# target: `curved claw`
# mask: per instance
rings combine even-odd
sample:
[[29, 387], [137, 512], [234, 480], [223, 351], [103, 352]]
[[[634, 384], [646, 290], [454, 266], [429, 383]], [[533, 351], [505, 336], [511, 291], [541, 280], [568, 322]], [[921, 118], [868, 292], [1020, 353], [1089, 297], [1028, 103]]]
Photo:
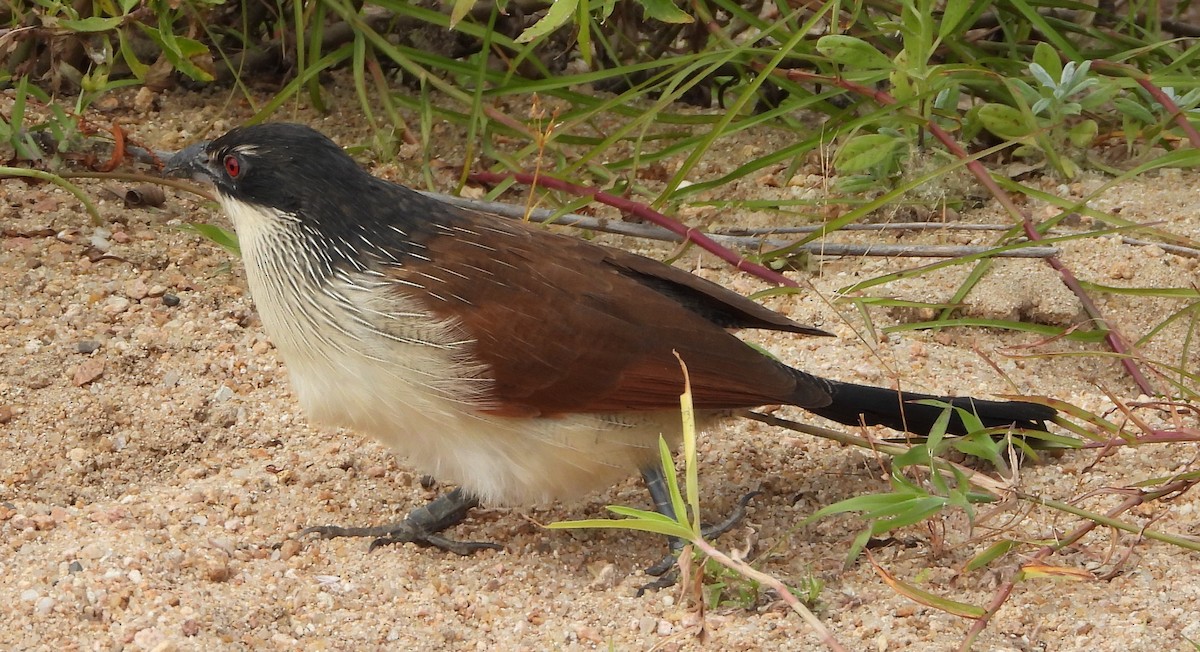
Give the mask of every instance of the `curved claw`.
[[[412, 543], [424, 547], [432, 547], [462, 556], [468, 556], [478, 551], [487, 549], [498, 550], [503, 550], [503, 546], [491, 542], [459, 541], [450, 539], [434, 533], [424, 533], [409, 531], [398, 531], [373, 539], [368, 548], [368, 553], [382, 546], [400, 543]], [[403, 523], [399, 526], [407, 525]]]
[[414, 510], [401, 522], [389, 525], [368, 527], [315, 526], [303, 529], [298, 536], [317, 534], [324, 538], [345, 537], [374, 537], [368, 549], [372, 551], [382, 546], [400, 543], [412, 543], [424, 547], [430, 547], [465, 556], [481, 550], [489, 549], [502, 550], [503, 546], [488, 542], [456, 541], [443, 536], [438, 533], [461, 522], [470, 510], [478, 504], [478, 500], [463, 493], [460, 488], [439, 497], [430, 503]]
[[[639, 587], [635, 595], [640, 598], [648, 591], [656, 591], [673, 586], [678, 580], [678, 569], [669, 567], [662, 571], [656, 579]], [[670, 566], [674, 565], [675, 558], [673, 556], [669, 558]], [[650, 569], [647, 569], [646, 573], [650, 573]]]

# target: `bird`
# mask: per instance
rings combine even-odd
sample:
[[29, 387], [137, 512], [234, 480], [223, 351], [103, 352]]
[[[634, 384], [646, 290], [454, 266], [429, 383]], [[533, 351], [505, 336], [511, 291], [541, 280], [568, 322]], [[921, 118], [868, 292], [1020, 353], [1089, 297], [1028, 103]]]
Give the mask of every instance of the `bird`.
[[[666, 263], [522, 222], [456, 207], [368, 173], [331, 139], [309, 126], [279, 122], [237, 127], [211, 141], [190, 145], [168, 160], [163, 174], [209, 183], [236, 231], [249, 288], [264, 327], [288, 370], [291, 385], [309, 421], [347, 428], [387, 443], [417, 471], [458, 487], [415, 509], [400, 523], [369, 527], [318, 526], [308, 529], [329, 536], [372, 536], [373, 546], [404, 541], [466, 555], [497, 544], [454, 540], [443, 534], [479, 505], [522, 506], [578, 498], [641, 473], [657, 509], [673, 517], [659, 457], [659, 436], [674, 444], [681, 438], [680, 398], [686, 365], [694, 408], [702, 427], [712, 427], [741, 409], [787, 404], [848, 426], [877, 425], [927, 436], [946, 408], [921, 402], [931, 399], [974, 412], [984, 426], [1042, 430], [1057, 411], [1040, 403], [918, 394], [818, 377], [764, 354], [734, 335], [740, 328], [775, 331], [804, 336], [830, 336], [823, 330], [800, 324], [727, 288]], [[968, 427], [956, 412], [945, 427], [948, 434], [968, 434]]]

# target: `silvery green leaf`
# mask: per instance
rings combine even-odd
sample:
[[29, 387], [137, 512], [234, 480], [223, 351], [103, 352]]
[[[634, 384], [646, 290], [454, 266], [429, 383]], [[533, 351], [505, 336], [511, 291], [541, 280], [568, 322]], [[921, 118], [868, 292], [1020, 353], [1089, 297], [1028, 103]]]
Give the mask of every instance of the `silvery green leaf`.
[[1053, 88], [1057, 86], [1057, 82], [1051, 78], [1042, 66], [1036, 63], [1030, 63], [1029, 70], [1032, 76], [1043, 86]]
[[1063, 70], [1059, 83], [1060, 85], [1067, 86], [1073, 83], [1076, 75], [1076, 66], [1075, 62], [1071, 61], [1065, 64]]

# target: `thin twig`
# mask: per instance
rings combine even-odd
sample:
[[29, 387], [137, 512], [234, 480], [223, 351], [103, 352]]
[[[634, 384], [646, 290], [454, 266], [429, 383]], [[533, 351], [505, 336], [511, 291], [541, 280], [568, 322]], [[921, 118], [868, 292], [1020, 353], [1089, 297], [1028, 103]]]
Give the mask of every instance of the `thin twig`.
[[[561, 214], [549, 209], [534, 209], [530, 211], [525, 207], [506, 203], [475, 200], [438, 193], [423, 192], [426, 196], [467, 209], [491, 213], [516, 219], [527, 218], [534, 222], [571, 226], [590, 230], [655, 240], [676, 242], [685, 238], [676, 232], [654, 225], [596, 218], [571, 213]], [[979, 255], [993, 250], [987, 246], [947, 245], [845, 244], [819, 241], [796, 248], [814, 255], [845, 256], [931, 257], [953, 257]], [[795, 242], [787, 239], [717, 234], [707, 236], [722, 245], [760, 251], [764, 249], [795, 247]], [[996, 252], [997, 257], [1037, 258], [1058, 254], [1058, 248], [1044, 246], [1023, 248]]]

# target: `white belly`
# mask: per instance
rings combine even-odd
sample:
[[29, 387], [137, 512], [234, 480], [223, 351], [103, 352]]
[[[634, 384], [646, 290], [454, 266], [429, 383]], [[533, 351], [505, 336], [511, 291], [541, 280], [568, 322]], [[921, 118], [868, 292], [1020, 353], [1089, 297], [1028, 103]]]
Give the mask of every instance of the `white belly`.
[[518, 505], [573, 498], [609, 486], [636, 473], [639, 468], [656, 460], [659, 433], [673, 442], [679, 438], [679, 413], [648, 414], [634, 421], [617, 419], [607, 415], [573, 415], [556, 418], [516, 419], [480, 414], [461, 404], [438, 397], [370, 367], [335, 370], [326, 365], [297, 362], [285, 356], [302, 406], [313, 421], [349, 428], [379, 438], [405, 457], [415, 469], [442, 481], [460, 485], [486, 503]]

